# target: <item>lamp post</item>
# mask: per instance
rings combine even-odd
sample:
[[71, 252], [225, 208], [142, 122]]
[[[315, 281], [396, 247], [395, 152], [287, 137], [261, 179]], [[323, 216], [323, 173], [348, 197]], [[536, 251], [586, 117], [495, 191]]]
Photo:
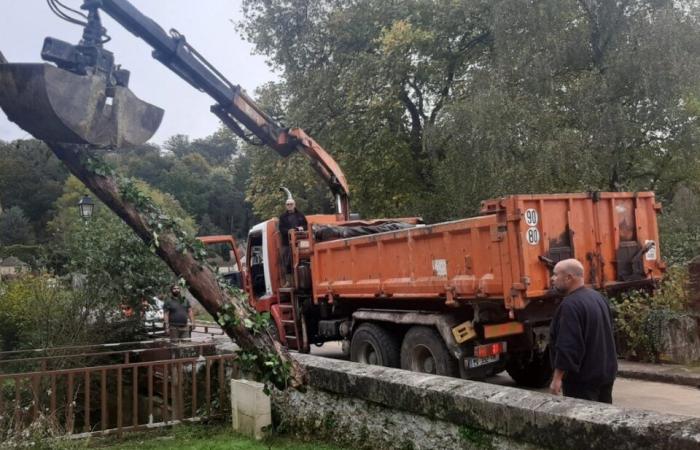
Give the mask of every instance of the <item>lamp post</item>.
[[80, 216], [85, 220], [89, 220], [93, 213], [94, 207], [94, 203], [90, 196], [86, 194], [78, 201], [79, 212]]

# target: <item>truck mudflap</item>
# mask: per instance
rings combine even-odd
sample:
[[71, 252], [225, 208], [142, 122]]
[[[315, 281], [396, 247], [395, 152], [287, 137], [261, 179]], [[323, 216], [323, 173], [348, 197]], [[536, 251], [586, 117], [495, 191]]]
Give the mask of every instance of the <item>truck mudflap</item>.
[[355, 321], [374, 321], [410, 325], [422, 325], [435, 327], [443, 339], [450, 353], [460, 362], [465, 355], [464, 349], [457, 342], [453, 334], [453, 330], [460, 322], [454, 317], [442, 314], [422, 312], [423, 311], [399, 311], [363, 310], [361, 309], [354, 312], [352, 316]]

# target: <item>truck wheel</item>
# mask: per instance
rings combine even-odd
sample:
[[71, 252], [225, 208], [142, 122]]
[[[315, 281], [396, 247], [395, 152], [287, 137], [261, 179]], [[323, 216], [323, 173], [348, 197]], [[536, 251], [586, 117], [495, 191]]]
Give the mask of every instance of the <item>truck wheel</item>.
[[544, 352], [524, 353], [515, 354], [511, 356], [506, 366], [506, 371], [518, 385], [525, 387], [536, 388], [542, 388], [548, 385], [551, 379], [553, 371], [550, 364], [549, 355], [549, 351], [545, 350]]
[[399, 367], [399, 346], [397, 338], [380, 326], [372, 323], [365, 323], [360, 325], [352, 336], [350, 347], [350, 357], [351, 361], [360, 363], [390, 367]]
[[447, 376], [458, 376], [457, 361], [449, 352], [442, 338], [436, 330], [432, 328], [423, 326], [413, 326], [405, 335], [401, 348], [401, 368], [417, 372], [428, 373]]

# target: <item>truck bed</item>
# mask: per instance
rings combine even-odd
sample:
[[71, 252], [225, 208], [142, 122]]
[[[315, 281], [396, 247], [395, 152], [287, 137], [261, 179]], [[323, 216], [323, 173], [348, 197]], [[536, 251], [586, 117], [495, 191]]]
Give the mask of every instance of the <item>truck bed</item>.
[[522, 309], [533, 299], [548, 297], [552, 264], [562, 259], [573, 257], [584, 263], [586, 284], [601, 289], [625, 288], [634, 285], [650, 285], [660, 278], [664, 265], [660, 259], [656, 215], [659, 208], [651, 192], [617, 193], [518, 195], [482, 202], [482, 215], [466, 219], [359, 237], [312, 243], [311, 265], [314, 297], [317, 301], [324, 298], [402, 300], [435, 300], [451, 304], [486, 299], [503, 300], [508, 309]]

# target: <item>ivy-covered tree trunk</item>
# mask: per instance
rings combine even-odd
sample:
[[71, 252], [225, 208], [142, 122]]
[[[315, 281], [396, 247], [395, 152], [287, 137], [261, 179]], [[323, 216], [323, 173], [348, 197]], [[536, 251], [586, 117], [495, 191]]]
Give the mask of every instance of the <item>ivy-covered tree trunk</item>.
[[282, 389], [288, 386], [298, 388], [304, 385], [304, 371], [274, 337], [274, 329], [270, 323], [262, 320], [250, 306], [245, 295], [226, 288], [211, 269], [200, 257], [201, 248], [193, 238], [185, 236], [178, 228], [176, 222], [164, 215], [128, 180], [121, 179], [100, 161], [89, 154], [90, 149], [86, 146], [48, 143], [53, 152], [77, 178], [125, 222], [133, 229], [135, 233], [165, 261], [175, 274], [184, 279], [190, 292], [222, 327], [226, 334], [242, 348], [241, 360], [259, 371], [262, 379]]

